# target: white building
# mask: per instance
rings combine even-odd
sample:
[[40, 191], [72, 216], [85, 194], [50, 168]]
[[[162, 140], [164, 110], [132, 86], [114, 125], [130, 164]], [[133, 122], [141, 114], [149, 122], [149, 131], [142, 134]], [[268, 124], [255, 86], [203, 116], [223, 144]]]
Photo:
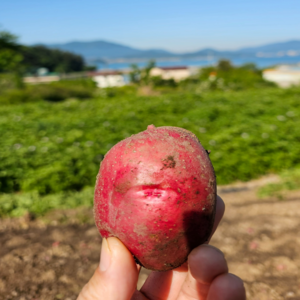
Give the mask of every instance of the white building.
[[289, 87], [293, 85], [299, 85], [300, 83], [300, 66], [295, 66], [283, 65], [277, 67], [273, 69], [267, 69], [263, 71], [263, 78], [268, 81], [274, 82], [275, 83], [279, 86], [285, 88]]
[[89, 73], [89, 76], [96, 82], [98, 87], [102, 88], [113, 87], [117, 87], [124, 86], [126, 83], [125, 76], [121, 73], [117, 71], [109, 70], [105, 71], [101, 71], [93, 72]]
[[33, 84], [48, 83], [61, 80], [60, 79], [60, 76], [56, 75], [51, 75], [47, 76], [27, 76], [23, 78], [23, 81], [28, 84]]
[[176, 67], [153, 67], [155, 68], [151, 69], [150, 74], [151, 77], [159, 76], [163, 79], [167, 80], [169, 79], [173, 79], [178, 82], [187, 78], [192, 75], [192, 73], [190, 69], [188, 67], [184, 66], [180, 66]]

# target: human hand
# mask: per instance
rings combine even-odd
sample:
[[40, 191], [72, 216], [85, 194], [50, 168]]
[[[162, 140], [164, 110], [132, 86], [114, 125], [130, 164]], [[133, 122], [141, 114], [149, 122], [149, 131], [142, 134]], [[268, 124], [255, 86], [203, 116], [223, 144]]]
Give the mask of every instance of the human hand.
[[[168, 300], [242, 300], [246, 299], [244, 286], [242, 280], [234, 275], [229, 273], [226, 261], [222, 252], [213, 246], [207, 245], [202, 245], [194, 249], [190, 254], [188, 258], [188, 262], [180, 267], [170, 271], [162, 272], [152, 272], [149, 276], [140, 291], [136, 290], [140, 267], [137, 266], [131, 254], [125, 246], [116, 238], [108, 238], [107, 240], [103, 238], [100, 264], [93, 276], [82, 290], [77, 300]], [[215, 231], [223, 215], [225, 206], [221, 198], [217, 198], [217, 210], [213, 232]]]

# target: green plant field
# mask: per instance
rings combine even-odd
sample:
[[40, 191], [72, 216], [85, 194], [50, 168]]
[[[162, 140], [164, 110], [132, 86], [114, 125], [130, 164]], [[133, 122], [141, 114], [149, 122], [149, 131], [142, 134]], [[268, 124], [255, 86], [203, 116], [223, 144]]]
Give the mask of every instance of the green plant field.
[[116, 90], [102, 90], [95, 99], [82, 101], [73, 99], [62, 102], [39, 102], [0, 106], [0, 193], [26, 193], [35, 191], [40, 195], [54, 194], [71, 191], [79, 191], [85, 187], [93, 187], [100, 162], [107, 151], [120, 140], [145, 129], [150, 123], [159, 126], [177, 126], [186, 128], [197, 135], [205, 148], [211, 150], [210, 156], [216, 171], [218, 185], [240, 180], [246, 181], [264, 174], [277, 172], [300, 165], [300, 88], [284, 90], [276, 88], [252, 89], [241, 91], [217, 91], [199, 92], [196, 88], [185, 91], [180, 89], [157, 96], [138, 96], [130, 87]]
[[88, 187], [78, 192], [73, 191], [63, 192], [42, 196], [36, 191], [29, 192], [25, 193], [18, 193], [0, 194], [0, 217], [9, 216], [14, 217], [18, 217], [23, 215], [29, 213], [35, 216], [43, 215], [50, 210], [59, 208], [60, 209], [66, 209], [75, 208], [79, 206], [92, 207], [93, 201], [94, 187]]
[[295, 169], [284, 170], [280, 175], [281, 179], [280, 182], [276, 183], [268, 184], [262, 187], [258, 190], [258, 196], [263, 198], [268, 197], [277, 197], [278, 199], [283, 200], [284, 198], [284, 192], [291, 190], [295, 190], [300, 189], [300, 168], [293, 168]]
[[[1, 75], [0, 78], [0, 106], [7, 105], [12, 104], [10, 105], [22, 104], [32, 102], [40, 102], [44, 100], [54, 102], [58, 102], [69, 98], [86, 99], [91, 98], [94, 96], [96, 89], [96, 85], [93, 81], [89, 79], [73, 80], [63, 80], [46, 84], [30, 85], [24, 85], [23, 88], [18, 89], [14, 88], [9, 88], [9, 84], [13, 86], [13, 80], [1, 80]], [[5, 88], [5, 82], [8, 88]], [[1, 87], [2, 82], [2, 89]]]

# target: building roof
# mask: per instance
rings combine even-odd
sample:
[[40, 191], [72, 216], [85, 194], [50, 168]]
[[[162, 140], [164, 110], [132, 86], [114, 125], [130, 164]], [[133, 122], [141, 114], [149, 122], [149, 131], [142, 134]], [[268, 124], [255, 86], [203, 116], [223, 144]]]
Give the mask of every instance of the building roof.
[[118, 71], [114, 70], [104, 70], [102, 71], [98, 71], [90, 72], [89, 71], [88, 76], [92, 77], [97, 76], [102, 76], [117, 75], [121, 75], [122, 73]]
[[185, 66], [173, 66], [171, 67], [155, 67], [166, 71], [171, 70], [185, 70], [189, 68]]

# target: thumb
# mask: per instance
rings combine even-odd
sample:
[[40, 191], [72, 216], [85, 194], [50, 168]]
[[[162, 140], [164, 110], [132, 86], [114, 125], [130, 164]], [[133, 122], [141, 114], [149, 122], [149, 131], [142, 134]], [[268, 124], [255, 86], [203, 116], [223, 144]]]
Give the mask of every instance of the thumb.
[[82, 290], [77, 299], [78, 300], [96, 300], [100, 299], [111, 300], [129, 300], [132, 296], [136, 289], [138, 278], [138, 270], [131, 254], [118, 238], [112, 237], [113, 238], [103, 239], [102, 244], [100, 264], [92, 277]]

